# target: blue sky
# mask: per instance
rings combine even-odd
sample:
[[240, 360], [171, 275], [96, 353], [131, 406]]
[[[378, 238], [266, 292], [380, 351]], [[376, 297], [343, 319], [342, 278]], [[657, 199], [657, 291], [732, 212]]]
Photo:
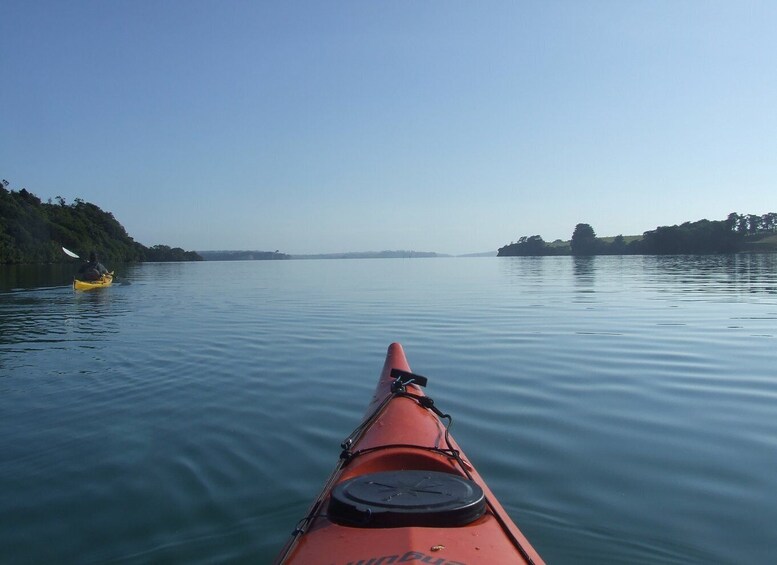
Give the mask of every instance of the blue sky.
[[599, 235], [633, 234], [688, 220], [725, 218], [729, 212], [763, 213], [777, 210], [777, 2], [715, 1], [420, 2], [76, 1], [5, 0], [0, 7], [0, 177], [43, 197], [82, 198], [112, 212], [138, 242], [196, 249], [254, 249], [306, 253], [395, 249], [463, 253], [493, 250], [524, 235], [569, 239], [576, 223], [590, 223]]

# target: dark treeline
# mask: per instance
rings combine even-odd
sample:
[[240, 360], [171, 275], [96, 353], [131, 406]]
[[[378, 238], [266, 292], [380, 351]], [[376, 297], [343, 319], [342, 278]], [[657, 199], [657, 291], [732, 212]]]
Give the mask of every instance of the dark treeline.
[[17, 191], [7, 189], [8, 182], [4, 180], [0, 185], [0, 264], [37, 263], [55, 263], [71, 261], [62, 251], [63, 246], [85, 257], [93, 250], [97, 252], [103, 262], [182, 261], [202, 260], [196, 253], [161, 245], [147, 247], [134, 241], [111, 213], [103, 211], [96, 205], [77, 199], [70, 205], [61, 197], [56, 197], [54, 201], [42, 202], [40, 198], [23, 188]]
[[756, 243], [763, 238], [777, 233], [777, 212], [760, 215], [731, 213], [726, 220], [710, 221], [705, 219], [694, 222], [686, 222], [680, 225], [658, 227], [654, 230], [645, 232], [641, 237], [625, 237], [621, 235], [611, 238], [598, 238], [592, 226], [582, 223], [577, 225], [569, 242], [558, 241], [548, 244], [539, 235], [523, 236], [516, 242], [499, 248], [498, 256], [590, 255], [657, 254], [702, 254], [733, 253], [756, 247]]
[[498, 256], [537, 256], [560, 255], [569, 255], [571, 252], [569, 242], [565, 242], [557, 241], [551, 244], [547, 243], [540, 235], [521, 236], [518, 241], [507, 245], [498, 249]]

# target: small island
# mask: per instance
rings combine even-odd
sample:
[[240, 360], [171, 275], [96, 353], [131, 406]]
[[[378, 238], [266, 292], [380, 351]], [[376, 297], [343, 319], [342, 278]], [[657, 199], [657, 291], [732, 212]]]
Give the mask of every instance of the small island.
[[760, 215], [730, 213], [726, 220], [712, 221], [706, 219], [670, 226], [665, 226], [646, 232], [641, 236], [622, 236], [599, 238], [590, 224], [580, 223], [575, 227], [570, 241], [557, 240], [547, 244], [540, 235], [524, 236], [517, 241], [499, 248], [497, 256], [608, 255], [628, 255], [713, 254], [747, 252], [777, 252], [777, 212]]

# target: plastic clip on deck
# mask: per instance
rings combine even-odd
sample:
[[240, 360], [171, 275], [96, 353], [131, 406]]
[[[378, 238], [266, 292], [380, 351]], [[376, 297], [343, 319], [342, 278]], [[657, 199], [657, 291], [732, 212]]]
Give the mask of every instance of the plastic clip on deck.
[[390, 376], [395, 379], [391, 386], [391, 390], [393, 393], [405, 390], [406, 385], [413, 384], [420, 387], [426, 387], [428, 382], [428, 378], [421, 375], [395, 368], [392, 368]]

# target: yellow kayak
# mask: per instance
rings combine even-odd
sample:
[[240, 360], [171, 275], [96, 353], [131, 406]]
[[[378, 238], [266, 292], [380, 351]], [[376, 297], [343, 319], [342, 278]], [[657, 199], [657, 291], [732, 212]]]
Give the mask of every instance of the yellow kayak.
[[78, 279], [74, 279], [73, 286], [75, 290], [90, 290], [94, 289], [107, 287], [111, 285], [113, 280], [113, 273], [103, 275], [100, 279], [93, 281], [83, 281]]

